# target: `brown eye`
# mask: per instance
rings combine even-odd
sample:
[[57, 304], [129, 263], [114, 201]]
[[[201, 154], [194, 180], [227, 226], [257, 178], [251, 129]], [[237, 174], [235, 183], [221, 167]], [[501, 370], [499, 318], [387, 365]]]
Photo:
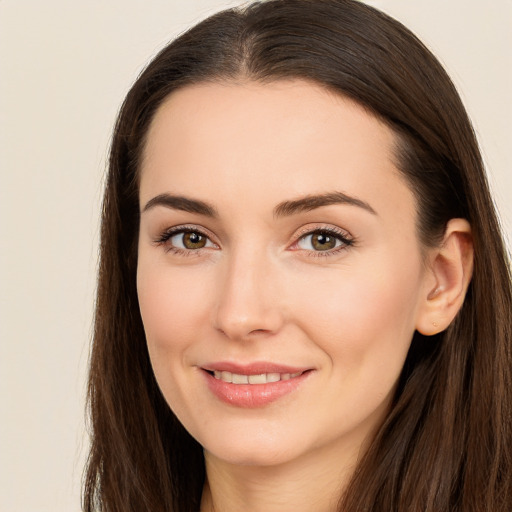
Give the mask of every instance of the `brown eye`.
[[311, 235], [311, 244], [315, 250], [321, 251], [328, 250], [332, 249], [336, 247], [337, 239], [331, 235], [324, 233], [315, 233]]
[[351, 240], [340, 234], [333, 232], [321, 230], [308, 233], [300, 238], [297, 243], [298, 248], [309, 251], [316, 252], [323, 252], [334, 251], [336, 249], [341, 249], [352, 244]]
[[171, 249], [190, 251], [199, 250], [205, 248], [216, 248], [217, 246], [212, 242], [208, 236], [199, 231], [186, 230], [182, 229], [180, 230], [172, 231], [164, 234], [157, 242], [167, 245]]
[[186, 232], [182, 234], [182, 243], [184, 248], [189, 249], [199, 249], [205, 247], [207, 242], [207, 238], [199, 233], [195, 232]]

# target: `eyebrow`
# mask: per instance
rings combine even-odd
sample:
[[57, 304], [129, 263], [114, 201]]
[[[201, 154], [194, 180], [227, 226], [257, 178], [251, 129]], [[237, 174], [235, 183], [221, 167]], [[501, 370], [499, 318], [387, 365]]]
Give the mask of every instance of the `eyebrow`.
[[143, 213], [157, 206], [162, 206], [164, 207], [202, 215], [213, 218], [218, 217], [218, 212], [214, 207], [203, 201], [189, 198], [183, 196], [179, 196], [163, 193], [153, 198], [147, 202], [142, 211]]
[[[362, 208], [374, 215], [377, 215], [376, 211], [366, 202], [360, 199], [353, 197], [341, 192], [333, 192], [317, 195], [308, 195], [304, 197], [292, 200], [285, 201], [277, 205], [274, 210], [274, 218], [290, 216], [299, 213], [313, 210], [325, 206], [336, 204], [346, 204]], [[179, 196], [163, 193], [153, 198], [147, 202], [142, 211], [143, 213], [157, 206], [161, 206], [177, 210], [203, 215], [209, 217], [216, 218], [219, 216], [217, 210], [211, 205], [203, 201], [190, 198], [183, 196]]]
[[302, 212], [310, 211], [321, 207], [336, 204], [346, 204], [362, 208], [372, 214], [377, 216], [377, 212], [366, 202], [360, 199], [348, 195], [342, 192], [332, 192], [318, 195], [308, 195], [304, 197], [280, 203], [274, 210], [274, 216], [278, 218], [293, 215]]

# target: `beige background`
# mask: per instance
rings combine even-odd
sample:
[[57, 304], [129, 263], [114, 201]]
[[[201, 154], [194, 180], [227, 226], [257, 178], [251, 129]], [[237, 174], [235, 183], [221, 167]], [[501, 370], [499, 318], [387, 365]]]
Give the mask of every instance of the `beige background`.
[[[80, 482], [86, 447], [83, 418], [85, 378], [90, 333], [97, 249], [98, 219], [103, 174], [110, 132], [120, 101], [146, 61], [173, 36], [217, 9], [240, 2], [215, 0], [122, 0], [75, 2], [68, 0], [0, 0], [0, 221], [1, 225], [0, 352], [0, 508], [6, 512], [67, 512], [79, 510]], [[490, 170], [490, 178], [509, 238], [512, 234], [512, 132], [511, 128], [512, 110], [512, 0], [424, 0], [384, 0], [368, 2], [385, 10], [414, 30], [444, 62], [462, 93], [473, 120]]]

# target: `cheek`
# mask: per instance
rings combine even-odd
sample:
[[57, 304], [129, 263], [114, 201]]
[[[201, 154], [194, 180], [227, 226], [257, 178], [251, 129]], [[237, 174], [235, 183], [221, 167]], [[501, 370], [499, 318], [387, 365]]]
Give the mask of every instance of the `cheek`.
[[417, 268], [399, 273], [398, 269], [383, 265], [382, 268], [358, 272], [353, 269], [340, 270], [334, 279], [332, 276], [324, 281], [316, 279], [315, 286], [308, 286], [307, 300], [297, 307], [297, 317], [302, 319], [303, 329], [307, 331], [310, 338], [315, 340], [334, 362], [345, 371], [349, 368], [358, 373], [377, 371], [384, 367], [389, 368], [390, 375], [399, 373], [409, 347], [414, 331], [420, 278]]
[[183, 369], [188, 368], [185, 362], [190, 349], [201, 334], [209, 308], [205, 305], [203, 288], [183, 272], [172, 272], [164, 265], [151, 264], [145, 265], [139, 263], [137, 278], [138, 299], [152, 368], [157, 382], [167, 402], [173, 411], [183, 422], [187, 423], [188, 413], [188, 392], [190, 392], [189, 376]]
[[175, 354], [185, 350], [204, 323], [204, 318], [208, 310], [205, 306], [204, 288], [199, 284], [202, 280], [190, 279], [186, 272], [172, 272], [156, 265], [146, 265], [140, 264], [137, 276], [137, 285], [139, 304], [149, 350], [154, 363], [158, 358], [167, 354]]

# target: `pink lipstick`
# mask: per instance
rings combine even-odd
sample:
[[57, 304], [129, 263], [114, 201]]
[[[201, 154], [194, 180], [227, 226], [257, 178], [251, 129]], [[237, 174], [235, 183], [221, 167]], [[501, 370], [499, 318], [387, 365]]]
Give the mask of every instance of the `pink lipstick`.
[[311, 374], [311, 368], [303, 368], [293, 367], [264, 362], [252, 363], [248, 365], [241, 365], [225, 362], [208, 364], [202, 368], [210, 391], [220, 400], [236, 407], [247, 408], [255, 408], [262, 407], [296, 390]]

